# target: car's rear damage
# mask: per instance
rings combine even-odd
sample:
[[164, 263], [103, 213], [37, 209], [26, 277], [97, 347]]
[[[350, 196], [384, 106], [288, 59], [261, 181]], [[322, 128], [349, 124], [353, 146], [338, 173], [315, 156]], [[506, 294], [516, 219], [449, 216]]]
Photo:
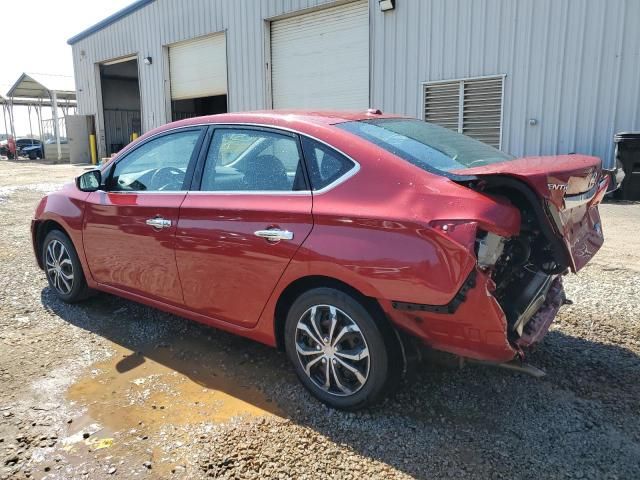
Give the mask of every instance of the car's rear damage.
[[496, 286], [494, 294], [505, 313], [508, 326], [507, 332], [509, 341], [522, 355], [524, 350], [535, 345], [544, 337], [561, 306], [567, 302], [561, 277], [569, 271], [577, 272], [596, 254], [603, 242], [598, 206], [606, 192], [608, 181], [606, 176], [601, 178], [600, 160], [592, 157], [568, 156], [547, 158], [547, 172], [527, 175], [515, 168], [512, 174], [477, 175], [478, 179], [471, 186], [484, 194], [504, 196], [521, 211], [521, 226], [518, 235], [508, 238], [498, 238], [489, 232], [479, 238], [477, 248], [478, 266], [490, 275]]
[[496, 229], [486, 224], [479, 226], [474, 220], [449, 222], [443, 221], [432, 222], [431, 227], [473, 252], [477, 259], [476, 267], [463, 287], [448, 305], [425, 305], [391, 302], [396, 318], [402, 317], [402, 326], [423, 339], [431, 347], [474, 359], [502, 363], [517, 357], [524, 358], [526, 351], [542, 340], [561, 307], [568, 302], [561, 278], [570, 271], [577, 272], [592, 258], [604, 241], [597, 207], [606, 192], [608, 177], [601, 178], [599, 160], [591, 157], [575, 157], [579, 168], [566, 168], [571, 159], [565, 159], [554, 172], [553, 158], [548, 158], [548, 173], [531, 176], [515, 168], [512, 172], [495, 172], [487, 168], [464, 172], [468, 177], [459, 183], [504, 205], [504, 217], [512, 218], [514, 207], [520, 213], [520, 226], [507, 235], [497, 221]]

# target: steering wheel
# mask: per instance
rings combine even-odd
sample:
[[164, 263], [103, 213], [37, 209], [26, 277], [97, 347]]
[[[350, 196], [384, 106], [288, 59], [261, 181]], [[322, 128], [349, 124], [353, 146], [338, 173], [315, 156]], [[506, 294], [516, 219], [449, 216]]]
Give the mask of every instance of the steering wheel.
[[176, 167], [170, 166], [160, 168], [154, 172], [149, 182], [152, 188], [160, 191], [173, 189], [178, 190], [182, 189], [182, 186], [184, 178], [184, 172]]

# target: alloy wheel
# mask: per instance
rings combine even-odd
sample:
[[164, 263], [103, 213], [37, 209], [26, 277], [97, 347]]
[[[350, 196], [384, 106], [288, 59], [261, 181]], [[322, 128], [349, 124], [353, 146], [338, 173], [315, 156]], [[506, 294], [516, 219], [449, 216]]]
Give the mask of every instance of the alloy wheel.
[[333, 395], [340, 396], [353, 395], [362, 388], [368, 379], [370, 368], [369, 348], [363, 334], [355, 321], [339, 308], [329, 305], [315, 305], [305, 311], [297, 322], [295, 343], [298, 359], [305, 373], [317, 387]]
[[64, 244], [58, 240], [52, 240], [47, 246], [45, 258], [46, 268], [47, 275], [53, 287], [62, 295], [69, 295], [73, 288], [74, 274], [72, 261], [68, 251]]

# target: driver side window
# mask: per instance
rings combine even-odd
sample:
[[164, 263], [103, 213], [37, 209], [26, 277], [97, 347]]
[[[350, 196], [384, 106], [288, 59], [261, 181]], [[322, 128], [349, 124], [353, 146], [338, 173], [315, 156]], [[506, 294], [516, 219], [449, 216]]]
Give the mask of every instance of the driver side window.
[[181, 191], [185, 189], [184, 184], [187, 169], [193, 152], [201, 133], [200, 129], [167, 134], [149, 141], [133, 151], [115, 165], [110, 183], [109, 191]]

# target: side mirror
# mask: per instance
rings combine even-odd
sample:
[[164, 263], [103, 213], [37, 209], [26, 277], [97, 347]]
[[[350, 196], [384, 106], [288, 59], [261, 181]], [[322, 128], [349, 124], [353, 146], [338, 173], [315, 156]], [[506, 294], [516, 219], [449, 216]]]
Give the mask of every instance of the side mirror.
[[84, 192], [94, 192], [99, 190], [102, 182], [101, 171], [96, 169], [97, 170], [91, 170], [81, 175], [76, 178], [76, 185], [78, 189]]

